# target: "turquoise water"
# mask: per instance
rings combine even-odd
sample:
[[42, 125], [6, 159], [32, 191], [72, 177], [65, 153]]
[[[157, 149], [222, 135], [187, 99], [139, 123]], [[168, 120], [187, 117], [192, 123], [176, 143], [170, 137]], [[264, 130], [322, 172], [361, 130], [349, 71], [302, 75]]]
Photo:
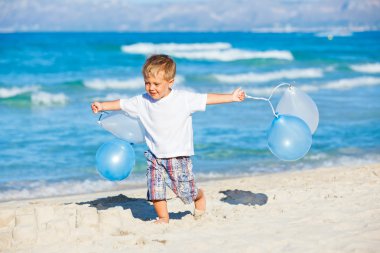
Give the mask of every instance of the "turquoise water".
[[[137, 164], [131, 176], [123, 182], [113, 183], [103, 180], [97, 173], [95, 167], [95, 154], [98, 146], [115, 138], [96, 124], [98, 116], [91, 113], [90, 104], [93, 100], [107, 100], [133, 96], [144, 92], [143, 83], [140, 72], [147, 53], [167, 53], [173, 56], [177, 63], [177, 77], [175, 87], [200, 92], [230, 92], [236, 87], [241, 87], [251, 96], [268, 96], [271, 89], [282, 82], [290, 82], [310, 95], [318, 106], [320, 114], [320, 124], [313, 138], [312, 148], [304, 158], [295, 162], [283, 162], [274, 157], [267, 148], [266, 133], [274, 116], [267, 102], [250, 100], [237, 104], [207, 106], [207, 112], [194, 114], [195, 172], [198, 178], [228, 177], [237, 175], [298, 169], [372, 163], [380, 161], [380, 107], [379, 103], [380, 87], [380, 32], [365, 32], [342, 36], [337, 35], [331, 40], [322, 34], [304, 33], [272, 34], [244, 33], [30, 33], [0, 34], [0, 111], [1, 115], [0, 148], [0, 201], [14, 199], [90, 192], [102, 190], [118, 189], [145, 181], [144, 144], [135, 145]], [[273, 104], [277, 103], [283, 91], [279, 89], [274, 95]]]

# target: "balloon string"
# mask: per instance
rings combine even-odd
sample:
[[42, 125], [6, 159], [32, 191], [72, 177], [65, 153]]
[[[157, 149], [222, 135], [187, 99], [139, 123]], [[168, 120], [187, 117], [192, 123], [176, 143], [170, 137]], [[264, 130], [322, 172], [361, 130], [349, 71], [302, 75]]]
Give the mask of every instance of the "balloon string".
[[268, 102], [272, 110], [273, 115], [277, 118], [278, 118], [278, 114], [275, 110], [270, 100], [272, 97], [275, 91], [280, 87], [286, 85], [290, 88], [292, 87], [292, 85], [288, 83], [281, 83], [274, 88], [273, 89], [269, 97], [268, 98], [262, 97], [256, 97], [250, 96], [246, 94], [246, 97], [249, 98], [256, 100], [263, 100]]
[[110, 113], [106, 111], [102, 111], [99, 117], [98, 122], [99, 124], [101, 121], [101, 119], [104, 114], [108, 114]]

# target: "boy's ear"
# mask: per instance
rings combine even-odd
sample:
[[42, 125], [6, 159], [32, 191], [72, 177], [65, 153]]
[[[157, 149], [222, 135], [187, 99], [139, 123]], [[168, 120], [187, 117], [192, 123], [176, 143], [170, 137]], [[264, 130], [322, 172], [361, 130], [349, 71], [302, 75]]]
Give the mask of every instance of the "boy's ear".
[[170, 88], [173, 86], [174, 82], [174, 78], [170, 80], [169, 81], [168, 83]]

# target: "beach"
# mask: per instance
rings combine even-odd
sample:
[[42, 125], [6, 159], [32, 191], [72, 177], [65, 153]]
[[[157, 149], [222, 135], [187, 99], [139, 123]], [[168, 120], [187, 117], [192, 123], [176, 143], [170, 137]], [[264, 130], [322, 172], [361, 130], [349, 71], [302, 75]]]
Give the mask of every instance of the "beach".
[[[54, 1], [37, 0], [33, 1], [0, 1], [0, 253], [193, 252], [298, 252], [303, 253], [380, 252], [380, 14], [380, 0], [348, 1], [181, 1], [102, 1], [76, 0]], [[206, 194], [207, 210], [200, 218], [193, 205], [186, 205], [167, 188], [170, 224], [155, 224], [157, 214], [151, 202], [147, 201], [147, 183], [161, 185], [162, 174], [151, 172], [154, 166], [147, 152], [158, 158], [182, 158], [168, 161], [166, 168], [169, 176], [178, 179], [176, 190], [197, 195], [191, 182], [193, 171], [197, 184]], [[168, 56], [176, 63], [150, 69], [150, 57], [157, 54]], [[160, 196], [162, 188], [150, 187], [149, 195]], [[128, 115], [115, 117], [112, 109], [119, 109]]]
[[178, 252], [213, 252], [217, 251], [228, 252], [378, 252], [380, 245], [380, 164], [347, 167], [322, 168], [274, 173], [199, 182], [199, 187], [203, 188], [207, 196], [207, 213], [199, 219], [193, 219], [193, 205], [185, 205], [177, 198], [169, 193], [168, 206], [171, 218], [169, 224], [153, 224], [155, 217], [153, 206], [145, 200], [146, 190], [143, 186], [128, 190], [38, 199], [19, 200], [0, 203], [0, 252]]
[[[213, 252], [378, 252], [380, 248], [380, 105], [379, 101], [380, 83], [380, 31], [374, 31], [337, 34], [312, 33], [220, 32], [139, 32], [66, 32], [0, 33], [2, 57], [0, 63], [0, 108], [2, 119], [0, 141], [0, 252]], [[135, 165], [127, 179], [120, 182], [106, 181], [97, 171], [96, 154], [100, 146], [117, 138], [98, 124], [100, 116], [92, 113], [90, 106], [93, 101], [107, 101], [138, 96], [146, 92], [141, 70], [146, 57], [154, 53], [164, 53], [173, 57], [178, 66], [173, 89], [204, 93], [229, 94], [239, 86], [252, 98], [270, 98], [272, 105], [266, 101], [246, 98], [245, 102], [207, 106], [206, 112], [197, 112], [192, 115], [194, 145], [193, 168], [199, 187], [204, 189], [207, 199], [207, 212], [201, 219], [193, 219], [193, 205], [185, 205], [170, 192], [168, 203], [171, 219], [168, 225], [152, 225], [156, 216], [152, 204], [146, 201], [146, 160], [143, 153], [149, 148], [143, 143], [134, 143]], [[268, 150], [268, 136], [278, 105], [285, 93], [286, 85], [274, 90], [280, 83], [287, 83], [306, 93], [317, 105], [319, 116], [318, 128], [312, 136], [312, 146], [305, 156], [294, 162], [284, 162]]]

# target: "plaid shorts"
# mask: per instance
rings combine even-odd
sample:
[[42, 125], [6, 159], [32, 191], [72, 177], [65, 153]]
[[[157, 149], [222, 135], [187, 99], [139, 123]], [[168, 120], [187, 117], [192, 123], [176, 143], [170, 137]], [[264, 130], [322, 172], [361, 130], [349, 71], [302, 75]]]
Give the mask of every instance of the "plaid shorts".
[[156, 200], [166, 200], [166, 185], [168, 185], [177, 196], [186, 204], [192, 203], [196, 198], [198, 194], [198, 189], [195, 184], [194, 177], [192, 170], [192, 162], [189, 156], [169, 158], [156, 158], [149, 150], [144, 153], [148, 163], [147, 173], [147, 198], [149, 201]]

